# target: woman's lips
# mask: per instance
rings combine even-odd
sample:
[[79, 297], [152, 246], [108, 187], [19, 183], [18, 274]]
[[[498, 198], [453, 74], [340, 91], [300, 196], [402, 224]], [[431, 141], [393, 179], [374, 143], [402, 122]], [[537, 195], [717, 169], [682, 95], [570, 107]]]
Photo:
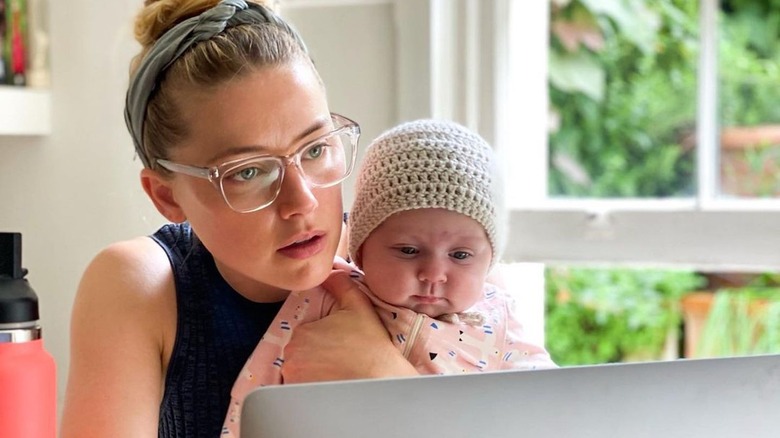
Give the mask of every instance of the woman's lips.
[[325, 242], [324, 235], [318, 234], [299, 240], [278, 250], [279, 253], [287, 257], [295, 259], [305, 259], [314, 256], [323, 250], [325, 246]]

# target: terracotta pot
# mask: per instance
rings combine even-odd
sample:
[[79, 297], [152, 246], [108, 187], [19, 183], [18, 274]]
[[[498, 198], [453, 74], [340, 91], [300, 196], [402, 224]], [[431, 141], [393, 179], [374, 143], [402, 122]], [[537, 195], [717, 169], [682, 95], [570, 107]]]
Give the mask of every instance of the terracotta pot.
[[[753, 126], [737, 126], [723, 127], [720, 132], [721, 154], [720, 173], [722, 194], [745, 197], [773, 197], [780, 196], [780, 124], [766, 124]], [[691, 132], [681, 138], [681, 144], [686, 151], [695, 148], [697, 140], [694, 132]]]
[[683, 318], [685, 331], [684, 336], [684, 358], [694, 358], [696, 349], [707, 319], [714, 296], [713, 292], [704, 291], [691, 293], [682, 298], [681, 302], [683, 314]]
[[760, 197], [773, 197], [780, 196], [780, 125], [759, 125], [749, 127], [741, 126], [727, 127], [722, 129], [720, 137], [721, 145], [721, 189], [724, 194], [737, 196]]
[[[697, 354], [699, 343], [705, 333], [707, 322], [716, 294], [710, 291], [698, 291], [689, 294], [682, 298], [681, 303], [684, 325], [684, 357], [689, 358], [704, 357]], [[747, 311], [751, 319], [761, 320], [767, 310], [770, 301], [763, 299], [755, 299], [750, 301]], [[753, 333], [756, 337], [760, 336], [761, 328]], [[723, 342], [728, 342], [724, 338]]]

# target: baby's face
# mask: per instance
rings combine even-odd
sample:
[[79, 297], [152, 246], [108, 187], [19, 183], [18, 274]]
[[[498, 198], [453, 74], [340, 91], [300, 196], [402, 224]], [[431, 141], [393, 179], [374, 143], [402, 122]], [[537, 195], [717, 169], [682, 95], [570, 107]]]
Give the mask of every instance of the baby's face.
[[406, 307], [433, 317], [466, 310], [483, 297], [483, 284], [490, 268], [492, 249], [485, 231], [477, 221], [465, 215], [443, 209], [416, 209], [397, 213], [391, 216], [371, 233], [365, 241], [361, 249], [362, 268], [365, 274], [365, 282], [375, 295], [386, 302], [401, 307]]

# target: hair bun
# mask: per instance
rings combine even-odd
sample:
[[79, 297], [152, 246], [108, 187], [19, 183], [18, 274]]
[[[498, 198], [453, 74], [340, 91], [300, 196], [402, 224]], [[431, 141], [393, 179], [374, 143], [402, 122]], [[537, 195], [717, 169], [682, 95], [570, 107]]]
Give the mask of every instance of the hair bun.
[[168, 30], [177, 24], [210, 8], [217, 4], [221, 0], [145, 0], [143, 9], [136, 18], [134, 32], [136, 39], [145, 49], [152, 45]]
[[[179, 23], [191, 17], [196, 16], [218, 4], [222, 0], [145, 0], [143, 8], [136, 18], [134, 32], [136, 40], [141, 44], [144, 50], [155, 43], [164, 33]], [[278, 1], [272, 0], [246, 0], [250, 2], [262, 5], [272, 10], [276, 9]]]

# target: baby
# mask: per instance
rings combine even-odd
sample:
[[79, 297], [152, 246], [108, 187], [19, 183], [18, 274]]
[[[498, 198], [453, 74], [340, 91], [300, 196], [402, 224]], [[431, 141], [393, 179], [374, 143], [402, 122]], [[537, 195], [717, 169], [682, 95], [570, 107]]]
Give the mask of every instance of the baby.
[[[373, 302], [394, 343], [421, 374], [445, 374], [514, 369], [526, 370], [557, 367], [543, 348], [524, 341], [522, 326], [513, 313], [513, 300], [511, 295], [486, 280], [500, 256], [506, 233], [499, 165], [492, 149], [481, 137], [457, 123], [434, 120], [420, 120], [403, 124], [384, 133], [369, 146], [358, 175], [355, 201], [348, 222], [350, 256], [360, 271], [353, 272], [353, 278]], [[292, 292], [237, 379], [231, 394], [232, 398], [222, 435], [237, 436], [241, 405], [245, 396], [255, 387], [282, 383], [283, 349], [296, 325], [324, 317], [330, 313], [335, 301], [322, 288]]]

